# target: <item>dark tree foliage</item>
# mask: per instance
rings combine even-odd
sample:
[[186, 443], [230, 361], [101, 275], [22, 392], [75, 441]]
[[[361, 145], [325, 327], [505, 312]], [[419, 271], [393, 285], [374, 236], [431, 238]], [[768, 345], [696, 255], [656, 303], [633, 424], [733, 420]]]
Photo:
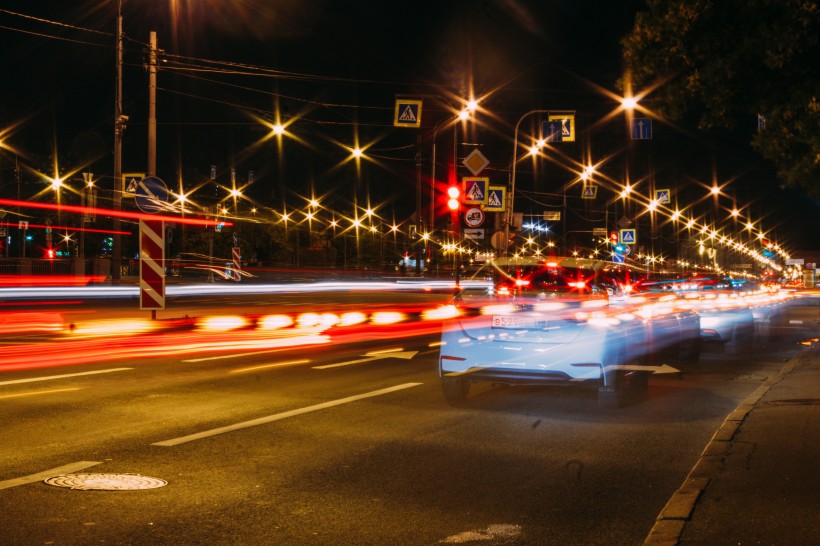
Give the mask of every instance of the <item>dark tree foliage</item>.
[[647, 10], [638, 13], [632, 32], [622, 40], [627, 68], [635, 91], [660, 83], [651, 95], [653, 107], [668, 119], [679, 119], [688, 114], [698, 116], [701, 128], [744, 126], [755, 127], [759, 114], [765, 121], [765, 128], [756, 132], [750, 143], [761, 155], [774, 164], [785, 185], [804, 189], [820, 197], [820, 60], [820, 8], [814, 0], [647, 0]]

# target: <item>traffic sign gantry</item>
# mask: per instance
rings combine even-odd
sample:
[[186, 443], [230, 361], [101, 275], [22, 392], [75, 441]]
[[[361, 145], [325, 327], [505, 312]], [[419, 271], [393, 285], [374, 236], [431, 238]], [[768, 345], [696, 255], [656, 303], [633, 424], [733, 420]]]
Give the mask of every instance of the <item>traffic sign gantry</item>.
[[147, 177], [139, 181], [136, 190], [135, 200], [138, 207], [142, 212], [149, 213], [155, 213], [166, 209], [167, 203], [169, 199], [169, 192], [165, 182], [156, 177]]

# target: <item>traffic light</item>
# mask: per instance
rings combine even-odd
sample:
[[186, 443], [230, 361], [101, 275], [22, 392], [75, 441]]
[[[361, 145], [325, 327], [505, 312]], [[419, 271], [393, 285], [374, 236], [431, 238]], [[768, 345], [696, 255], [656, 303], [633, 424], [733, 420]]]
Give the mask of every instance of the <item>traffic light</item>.
[[55, 257], [55, 252], [53, 248], [48, 248], [46, 251], [46, 257], [49, 259], [54, 259]]
[[457, 211], [460, 207], [460, 200], [461, 190], [456, 186], [450, 186], [447, 191], [448, 199], [447, 203], [448, 207], [451, 211]]
[[612, 245], [614, 245], [618, 244], [619, 240], [619, 236], [617, 231], [613, 231], [611, 232], [610, 233], [610, 241]]

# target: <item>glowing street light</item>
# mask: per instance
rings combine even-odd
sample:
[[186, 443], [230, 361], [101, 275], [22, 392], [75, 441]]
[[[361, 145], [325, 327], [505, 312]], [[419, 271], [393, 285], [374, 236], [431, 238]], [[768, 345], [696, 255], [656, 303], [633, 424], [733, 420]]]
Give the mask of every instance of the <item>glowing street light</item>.
[[634, 110], [637, 106], [638, 102], [635, 97], [625, 97], [621, 100], [621, 104], [624, 109], [630, 111]]

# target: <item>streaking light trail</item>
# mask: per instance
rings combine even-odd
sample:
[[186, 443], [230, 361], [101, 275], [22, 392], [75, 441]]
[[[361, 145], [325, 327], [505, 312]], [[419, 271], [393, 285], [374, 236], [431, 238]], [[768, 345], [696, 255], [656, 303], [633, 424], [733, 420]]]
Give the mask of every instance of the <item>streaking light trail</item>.
[[49, 210], [115, 217], [133, 220], [143, 220], [166, 221], [181, 224], [204, 226], [215, 226], [220, 223], [226, 226], [233, 226], [232, 222], [221, 220], [216, 220], [201, 218], [186, 218], [188, 217], [122, 211], [92, 207], [83, 207], [79, 206], [23, 201], [7, 199], [0, 199], [0, 205], [12, 207], [28, 208]]

